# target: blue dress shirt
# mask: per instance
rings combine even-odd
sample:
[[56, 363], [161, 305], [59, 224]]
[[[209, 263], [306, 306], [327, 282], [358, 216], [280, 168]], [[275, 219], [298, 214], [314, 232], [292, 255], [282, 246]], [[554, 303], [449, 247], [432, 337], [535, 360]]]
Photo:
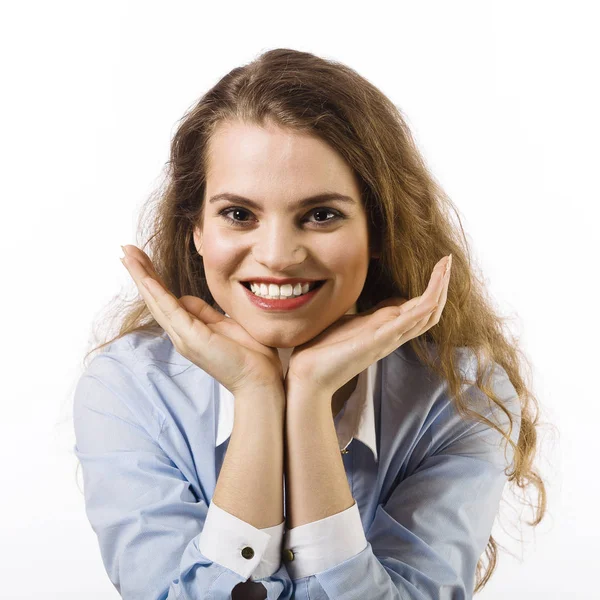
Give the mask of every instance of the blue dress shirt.
[[[513, 458], [513, 450], [497, 431], [482, 423], [460, 417], [449, 395], [446, 383], [421, 364], [406, 344], [360, 373], [355, 391], [334, 420], [354, 505], [344, 512], [284, 532], [284, 524], [260, 530], [223, 510], [211, 502], [231, 433], [233, 410], [231, 394], [211, 376], [177, 352], [165, 332], [157, 338], [135, 332], [116, 341], [94, 357], [77, 383], [74, 398], [75, 452], [83, 471], [86, 513], [99, 542], [102, 561], [110, 579], [124, 600], [229, 599], [236, 585], [249, 579], [263, 583], [268, 599], [353, 600], [428, 599], [451, 600], [472, 599], [476, 565], [487, 544]], [[494, 364], [492, 387], [516, 421], [510, 437], [516, 444], [520, 426], [520, 402], [503, 368]], [[470, 407], [508, 431], [508, 417], [474, 385], [465, 386]], [[456, 351], [460, 369], [471, 381], [475, 379], [476, 358], [467, 348]], [[249, 546], [255, 551], [249, 559], [240, 551]]]

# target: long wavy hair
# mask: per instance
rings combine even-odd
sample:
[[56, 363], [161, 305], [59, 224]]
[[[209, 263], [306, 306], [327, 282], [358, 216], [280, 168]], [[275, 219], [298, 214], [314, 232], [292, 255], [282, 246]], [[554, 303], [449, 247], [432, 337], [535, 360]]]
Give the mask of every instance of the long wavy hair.
[[[364, 287], [357, 301], [357, 313], [364, 312], [386, 298], [400, 296], [409, 299], [424, 293], [434, 266], [442, 256], [453, 254], [452, 274], [445, 306], [438, 323], [423, 334], [408, 342], [420, 361], [446, 380], [459, 414], [488, 424], [500, 432], [514, 450], [513, 470], [507, 473], [509, 483], [525, 492], [531, 485], [537, 493], [534, 520], [527, 523], [536, 527], [546, 514], [546, 490], [543, 480], [532, 465], [538, 450], [539, 405], [523, 378], [532, 368], [505, 326], [506, 318], [498, 315], [474, 269], [458, 211], [427, 168], [400, 110], [375, 86], [346, 65], [292, 49], [272, 49], [246, 65], [233, 69], [184, 114], [174, 135], [163, 180], [149, 198], [140, 215], [137, 232], [147, 241], [139, 245], [150, 257], [156, 270], [174, 296], [194, 295], [216, 307], [206, 281], [202, 259], [193, 243], [193, 227], [201, 222], [206, 179], [207, 151], [215, 127], [226, 121], [235, 120], [258, 125], [273, 123], [288, 130], [316, 135], [337, 151], [351, 166], [360, 185], [372, 240], [379, 242], [380, 259], [371, 260]], [[122, 299], [118, 308], [109, 312], [118, 323], [118, 333], [85, 354], [84, 365], [89, 355], [132, 331], [161, 336], [162, 330], [139, 295], [132, 300]], [[489, 386], [486, 374], [494, 361], [504, 369], [519, 397], [521, 408], [520, 432], [516, 446], [510, 438], [514, 418]], [[508, 415], [511, 424], [509, 433], [468, 407], [467, 395], [463, 395], [463, 383], [475, 384]], [[485, 586], [496, 567], [498, 542], [491, 535], [484, 554], [477, 563], [475, 594]], [[477, 381], [463, 379], [455, 361], [457, 347], [472, 348], [477, 358]], [[437, 346], [438, 356], [434, 361], [427, 348], [428, 343]], [[462, 237], [450, 215], [456, 213]]]

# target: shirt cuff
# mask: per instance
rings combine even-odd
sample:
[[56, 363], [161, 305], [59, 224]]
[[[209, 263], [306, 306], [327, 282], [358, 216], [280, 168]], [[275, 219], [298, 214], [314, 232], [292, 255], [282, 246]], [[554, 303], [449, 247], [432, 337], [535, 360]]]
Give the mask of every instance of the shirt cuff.
[[311, 576], [334, 567], [359, 553], [366, 548], [367, 542], [356, 501], [353, 506], [341, 512], [323, 519], [296, 527], [286, 532], [284, 539], [284, 556], [286, 556], [286, 566], [291, 579], [295, 580], [304, 577]]
[[212, 501], [209, 506], [204, 525], [198, 543], [201, 553], [212, 561], [220, 564], [244, 577], [246, 580], [252, 576], [252, 580], [269, 577], [279, 569], [281, 564], [281, 555], [280, 550], [285, 520], [281, 524], [260, 530], [219, 507]]
[[284, 533], [284, 528], [285, 520], [280, 524], [272, 527], [261, 529], [264, 533], [271, 535], [271, 537], [261, 561], [251, 577], [253, 581], [259, 579], [270, 577], [280, 569], [281, 565], [281, 549]]

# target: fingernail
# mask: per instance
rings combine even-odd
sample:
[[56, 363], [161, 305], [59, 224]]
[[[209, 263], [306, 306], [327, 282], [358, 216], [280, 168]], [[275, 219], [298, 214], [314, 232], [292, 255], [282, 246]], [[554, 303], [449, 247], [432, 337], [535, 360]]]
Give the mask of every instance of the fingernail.
[[127, 256], [127, 252], [124, 246], [122, 245], [121, 244], [121, 248], [123, 252], [125, 255], [126, 256]]

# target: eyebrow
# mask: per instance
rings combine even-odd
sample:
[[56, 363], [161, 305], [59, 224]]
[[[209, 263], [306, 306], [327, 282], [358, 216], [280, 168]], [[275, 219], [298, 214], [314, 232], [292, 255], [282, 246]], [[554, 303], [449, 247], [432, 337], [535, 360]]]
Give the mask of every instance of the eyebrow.
[[[340, 201], [349, 204], [356, 204], [356, 201], [352, 197], [336, 193], [320, 193], [315, 195], [302, 199], [292, 204], [293, 207], [302, 207], [311, 206], [330, 201]], [[239, 195], [225, 192], [225, 193], [216, 194], [209, 199], [209, 204], [210, 204], [220, 201], [240, 202], [256, 209], [260, 209], [260, 205], [254, 201]]]

